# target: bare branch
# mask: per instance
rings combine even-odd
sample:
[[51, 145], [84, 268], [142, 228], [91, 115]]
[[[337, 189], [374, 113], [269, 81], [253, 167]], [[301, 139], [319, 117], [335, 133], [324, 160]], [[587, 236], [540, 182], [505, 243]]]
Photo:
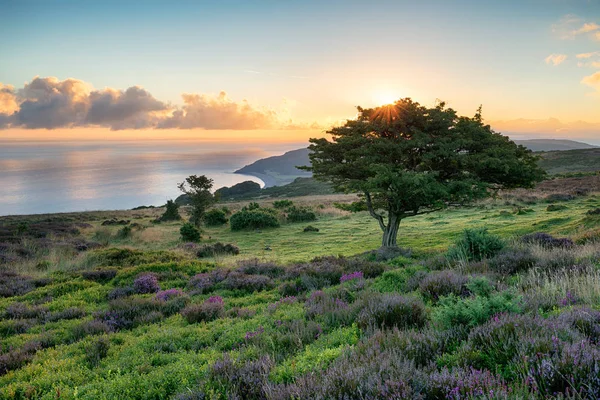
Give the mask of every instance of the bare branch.
[[385, 223], [384, 222], [383, 216], [375, 212], [374, 208], [373, 207], [371, 196], [369, 192], [365, 191], [364, 192], [367, 207], [371, 216], [377, 220], [382, 231], [385, 231], [386, 227]]

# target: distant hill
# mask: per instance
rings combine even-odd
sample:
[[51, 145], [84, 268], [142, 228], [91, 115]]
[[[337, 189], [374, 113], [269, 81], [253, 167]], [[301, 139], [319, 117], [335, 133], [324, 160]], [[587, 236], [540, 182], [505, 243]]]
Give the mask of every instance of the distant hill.
[[529, 140], [514, 140], [515, 143], [522, 145], [530, 149], [535, 152], [544, 151], [563, 151], [581, 149], [588, 149], [597, 148], [599, 147], [585, 143], [576, 141], [568, 140], [544, 139], [533, 139]]
[[[533, 139], [531, 140], [515, 140], [515, 143], [522, 145], [536, 152], [543, 152], [540, 165], [551, 174], [567, 172], [586, 172], [600, 170], [600, 148], [586, 143], [569, 140], [541, 139]], [[311, 173], [306, 171], [298, 170], [296, 166], [310, 165], [309, 150], [305, 148], [287, 152], [280, 156], [275, 156], [261, 159], [234, 172], [258, 177], [265, 182], [265, 187], [280, 186], [290, 183], [297, 177], [312, 177]]]
[[541, 153], [542, 158], [538, 164], [551, 175], [566, 173], [583, 172], [589, 172], [600, 171], [600, 148], [594, 148], [590, 149], [583, 149], [564, 151], [556, 151]]
[[296, 166], [304, 166], [311, 165], [308, 156], [309, 152], [308, 148], [304, 148], [287, 152], [280, 156], [275, 156], [261, 159], [234, 172], [234, 173], [250, 175], [258, 177], [265, 183], [265, 187], [276, 186], [281, 186], [292, 182], [296, 177], [311, 177], [312, 173], [297, 169]]

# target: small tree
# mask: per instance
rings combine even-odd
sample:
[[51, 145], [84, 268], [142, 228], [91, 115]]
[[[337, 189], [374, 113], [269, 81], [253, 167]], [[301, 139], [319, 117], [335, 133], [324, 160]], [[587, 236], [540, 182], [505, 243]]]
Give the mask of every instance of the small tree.
[[172, 200], [168, 200], [165, 206], [165, 211], [162, 215], [162, 216], [158, 218], [158, 221], [164, 222], [167, 221], [177, 221], [182, 219], [182, 218], [179, 213], [178, 208], [179, 210], [179, 205]]
[[190, 222], [197, 226], [199, 226], [207, 209], [216, 202], [216, 198], [210, 191], [213, 186], [213, 180], [203, 175], [199, 176], [191, 175], [182, 183], [178, 184], [178, 188], [189, 197], [192, 210]]
[[402, 219], [439, 210], [452, 205], [459, 205], [485, 197], [500, 189], [532, 186], [544, 177], [544, 173], [537, 165], [537, 157], [524, 147], [517, 145], [507, 137], [493, 131], [490, 126], [483, 123], [480, 108], [473, 118], [459, 116], [442, 102], [432, 108], [426, 108], [408, 98], [397, 101], [393, 104], [370, 109], [358, 108], [358, 117], [328, 131], [333, 139], [316, 138], [310, 139], [310, 158], [312, 166], [302, 168], [313, 172], [315, 179], [332, 182], [336, 189], [348, 192], [358, 192], [371, 216], [377, 220], [383, 232], [382, 247], [396, 246], [399, 226]]

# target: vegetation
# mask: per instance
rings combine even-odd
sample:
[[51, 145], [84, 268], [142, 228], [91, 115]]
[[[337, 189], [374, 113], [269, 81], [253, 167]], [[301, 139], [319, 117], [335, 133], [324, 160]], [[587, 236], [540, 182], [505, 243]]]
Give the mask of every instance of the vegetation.
[[489, 125], [483, 125], [480, 109], [473, 118], [459, 116], [442, 102], [433, 108], [426, 108], [406, 98], [393, 104], [370, 109], [358, 108], [359, 117], [327, 132], [334, 138], [332, 142], [324, 138], [311, 139], [310, 158], [312, 166], [306, 167], [318, 179], [332, 182], [336, 189], [361, 193], [371, 216], [377, 220], [383, 232], [382, 247], [396, 246], [399, 226], [403, 219], [439, 210], [452, 205], [464, 204], [488, 196], [490, 191], [505, 188], [530, 187], [545, 175], [536, 163], [537, 159], [525, 147], [516, 145], [506, 137], [492, 131]]
[[[151, 209], [123, 212], [82, 213], [59, 216], [61, 224], [47, 216], [1, 218], [0, 311], [0, 398], [130, 398], [134, 399], [247, 398], [255, 399], [356, 398], [455, 399], [597, 399], [600, 395], [598, 372], [600, 365], [600, 220], [594, 210], [600, 207], [600, 193], [569, 185], [566, 177], [557, 187], [544, 183], [534, 190], [504, 191], [469, 208], [451, 208], [409, 219], [398, 243], [406, 250], [382, 255], [368, 251], [378, 246], [377, 227], [367, 223], [371, 217], [367, 211], [352, 213], [335, 208], [333, 203], [350, 203], [354, 197], [340, 195], [293, 199], [293, 204], [275, 210], [267, 199], [256, 204], [228, 203], [234, 214], [262, 212], [274, 217], [281, 226], [275, 229], [233, 231], [228, 225], [205, 226], [203, 245], [180, 240], [181, 221], [151, 224], [164, 210]], [[318, 217], [311, 223], [318, 231], [303, 233], [304, 225], [285, 221], [290, 206], [308, 209]], [[126, 239], [115, 235], [124, 225], [102, 226], [103, 220], [132, 220], [146, 229], [134, 229]], [[565, 198], [568, 209], [546, 212], [548, 195]], [[99, 230], [107, 233], [107, 246], [94, 247], [91, 243]], [[234, 245], [240, 254], [224, 255], [218, 250]], [[181, 206], [184, 218], [191, 210]]]
[[201, 236], [199, 229], [191, 223], [185, 223], [180, 229], [180, 234], [183, 241], [192, 242], [197, 242], [200, 240]]
[[189, 203], [192, 207], [192, 211], [190, 217], [190, 222], [195, 225], [199, 226], [207, 209], [216, 202], [216, 198], [210, 191], [213, 186], [213, 180], [203, 175], [199, 176], [193, 175], [188, 177], [185, 181], [180, 183], [177, 187], [189, 198]]
[[182, 219], [179, 213], [179, 205], [172, 200], [168, 200], [165, 206], [165, 210], [163, 214], [156, 220], [157, 222], [178, 221]]

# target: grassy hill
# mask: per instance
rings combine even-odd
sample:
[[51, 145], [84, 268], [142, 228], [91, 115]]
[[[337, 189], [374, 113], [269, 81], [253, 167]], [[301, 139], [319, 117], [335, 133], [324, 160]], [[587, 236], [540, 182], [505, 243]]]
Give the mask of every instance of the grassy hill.
[[567, 173], [600, 171], [600, 148], [595, 148], [591, 149], [585, 149], [565, 151], [557, 151], [541, 153], [540, 166], [551, 175]]
[[[380, 230], [368, 213], [350, 214], [333, 207], [334, 203], [352, 201], [352, 195], [306, 196], [292, 199], [295, 206], [313, 210], [316, 221], [289, 223], [284, 209], [272, 210], [280, 218], [281, 227], [235, 232], [227, 225], [205, 228], [200, 244], [180, 242], [180, 222], [153, 224], [162, 209], [4, 217], [0, 220], [0, 398], [130, 399], [323, 398], [354, 398], [358, 390], [367, 398], [474, 398], [482, 391], [503, 399], [567, 398], [563, 394], [577, 392], [576, 398], [595, 398], [600, 389], [595, 373], [600, 362], [597, 333], [600, 329], [600, 224], [600, 194], [595, 176], [549, 180], [536, 189], [507, 192], [469, 208], [447, 210], [402, 221], [399, 239], [403, 254], [367, 253], [379, 246]], [[464, 229], [488, 228], [471, 237], [485, 245], [487, 257], [481, 262], [462, 243]], [[198, 258], [199, 250], [218, 241], [238, 246], [240, 254]], [[271, 209], [273, 200], [260, 200], [260, 208]], [[228, 203], [233, 213], [248, 203]], [[548, 364], [558, 372], [549, 380]], [[319, 231], [303, 232], [308, 223]]]

